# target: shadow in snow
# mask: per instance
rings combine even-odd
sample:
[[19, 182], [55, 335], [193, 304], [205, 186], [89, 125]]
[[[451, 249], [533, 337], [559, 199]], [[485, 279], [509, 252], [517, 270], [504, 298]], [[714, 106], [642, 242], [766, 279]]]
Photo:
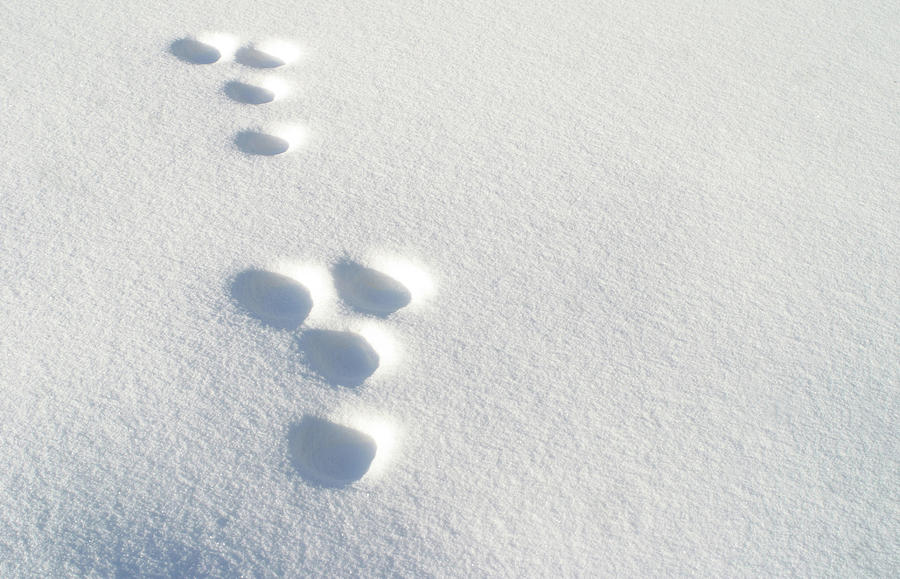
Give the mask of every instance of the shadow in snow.
[[232, 284], [232, 295], [239, 304], [263, 322], [278, 329], [292, 330], [300, 326], [310, 313], [313, 303], [308, 289], [295, 280], [280, 274], [259, 270], [246, 270], [237, 275]]
[[411, 293], [402, 283], [391, 277], [378, 271], [348, 260], [343, 260], [335, 265], [332, 270], [336, 289], [342, 300], [358, 311], [383, 317], [409, 304], [411, 300]]
[[308, 415], [290, 427], [288, 435], [289, 457], [292, 465], [309, 482], [331, 487], [341, 487], [358, 480], [366, 474], [375, 456], [377, 447], [373, 438], [363, 432], [316, 417]]
[[170, 47], [170, 52], [178, 58], [186, 62], [194, 64], [211, 64], [216, 62], [221, 58], [221, 54], [219, 50], [212, 46], [191, 38], [183, 38], [172, 43]]
[[242, 152], [249, 154], [271, 156], [277, 155], [285, 152], [291, 147], [287, 140], [260, 132], [248, 131], [238, 133], [235, 139], [235, 143]]
[[307, 361], [312, 370], [319, 374], [332, 384], [353, 387], [359, 386], [376, 371], [379, 365], [379, 356], [372, 346], [361, 336], [352, 332], [324, 330], [307, 330], [301, 334], [298, 340], [299, 347], [304, 353]]
[[257, 105], [272, 102], [275, 98], [275, 92], [264, 88], [236, 81], [232, 81], [225, 84], [224, 89], [227, 96], [233, 100], [241, 103]]
[[238, 63], [255, 68], [274, 68], [282, 66], [286, 64], [284, 60], [276, 56], [253, 47], [243, 47], [236, 52], [235, 59]]

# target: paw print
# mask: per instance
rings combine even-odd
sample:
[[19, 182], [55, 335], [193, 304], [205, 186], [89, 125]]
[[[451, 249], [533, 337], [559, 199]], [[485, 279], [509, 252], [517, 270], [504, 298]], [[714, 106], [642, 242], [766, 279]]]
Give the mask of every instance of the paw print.
[[[310, 288], [319, 285], [298, 272], [248, 269], [237, 274], [231, 281], [231, 297], [244, 312], [266, 326], [295, 334], [297, 351], [312, 374], [340, 392], [351, 392], [365, 386], [375, 374], [389, 362], [393, 352], [376, 323], [382, 323], [426, 293], [428, 285], [419, 271], [401, 262], [394, 262], [389, 269], [372, 267], [345, 257], [335, 262], [329, 270], [330, 286], [321, 296], [334, 297], [342, 304], [342, 325], [330, 324], [323, 327], [309, 325], [310, 316], [328, 307], [329, 299], [322, 300]], [[373, 470], [388, 453], [391, 443], [389, 428], [370, 417], [341, 414], [327, 418], [306, 415], [288, 429], [288, 452], [290, 463], [309, 484], [331, 487], [341, 487], [354, 483]], [[256, 107], [269, 106], [290, 92], [290, 85], [281, 78], [270, 75], [268, 71], [288, 66], [300, 55], [296, 45], [281, 41], [241, 44], [235, 37], [224, 34], [203, 34], [178, 39], [170, 45], [170, 54], [191, 65], [236, 64], [242, 72], [224, 83], [221, 90], [232, 101], [251, 111]], [[273, 156], [285, 153], [306, 140], [306, 129], [295, 125], [269, 129], [249, 128], [238, 132], [233, 139], [237, 149], [249, 155]]]
[[[410, 268], [397, 267], [395, 275], [345, 258], [334, 263], [330, 269], [328, 287], [323, 288], [305, 272], [280, 272], [250, 268], [237, 274], [231, 282], [232, 297], [240, 308], [259, 322], [275, 329], [295, 333], [297, 349], [309, 370], [321, 381], [341, 392], [348, 392], [364, 387], [392, 353], [384, 340], [379, 340], [378, 324], [389, 322], [393, 314], [428, 292], [421, 276], [409, 276]], [[291, 464], [307, 482], [321, 486], [342, 487], [361, 479], [384, 452], [385, 437], [379, 435], [379, 428], [364, 420], [333, 420], [307, 415], [288, 429], [288, 451]], [[332, 295], [343, 305], [339, 317], [346, 327], [333, 327], [335, 316], [321, 316], [331, 321], [332, 327], [310, 327], [308, 321], [317, 308], [327, 309]], [[316, 294], [322, 295], [324, 304], [317, 304]], [[318, 286], [318, 293], [308, 289]]]
[[[239, 67], [236, 77], [225, 82], [222, 89], [227, 98], [242, 105], [259, 106], [269, 104], [290, 94], [292, 86], [282, 78], [261, 72], [288, 66], [300, 56], [300, 51], [293, 43], [277, 40], [270, 40], [241, 46], [238, 39], [228, 34], [205, 33], [176, 40], [170, 46], [170, 52], [181, 61], [196, 65], [211, 65], [217, 63], [236, 63]], [[267, 128], [251, 128], [238, 132], [234, 138], [234, 145], [241, 151], [249, 155], [273, 156], [285, 153], [305, 142], [307, 133], [305, 129], [297, 125], [280, 125]], [[255, 73], [247, 75], [246, 69], [255, 69]]]

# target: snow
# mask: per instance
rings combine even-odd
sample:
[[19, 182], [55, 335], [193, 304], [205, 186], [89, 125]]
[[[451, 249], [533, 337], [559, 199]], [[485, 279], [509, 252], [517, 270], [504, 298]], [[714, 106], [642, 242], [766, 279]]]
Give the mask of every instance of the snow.
[[[0, 13], [3, 182], [0, 205], [0, 575], [419, 576], [772, 576], [891, 576], [900, 568], [900, 274], [898, 55], [900, 11], [895, 3], [721, 3], [481, 2], [290, 3], [283, 0], [144, 4], [84, 2], [6, 3]], [[264, 272], [248, 295], [234, 289], [243, 272]], [[341, 279], [342, 264], [370, 274], [367, 281]]]

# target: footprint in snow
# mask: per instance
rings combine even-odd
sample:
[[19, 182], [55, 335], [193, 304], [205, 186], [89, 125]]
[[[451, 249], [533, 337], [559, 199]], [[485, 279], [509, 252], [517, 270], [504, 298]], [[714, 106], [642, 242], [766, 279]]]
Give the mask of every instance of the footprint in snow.
[[380, 360], [379, 356], [370, 343], [362, 336], [353, 332], [311, 329], [302, 333], [298, 340], [300, 348], [304, 353], [310, 368], [333, 385], [355, 387], [359, 386], [377, 370]]
[[259, 105], [271, 102], [276, 99], [276, 94], [274, 90], [263, 86], [259, 86], [237, 81], [230, 81], [224, 85], [224, 91], [228, 97], [237, 102], [245, 104]]
[[369, 435], [361, 431], [320, 418], [308, 415], [289, 428], [288, 437], [289, 457], [292, 465], [307, 481], [330, 487], [342, 487], [361, 479], [368, 471], [376, 455], [377, 447], [375, 440]]
[[242, 131], [237, 134], [235, 138], [235, 144], [242, 152], [253, 155], [272, 156], [281, 154], [289, 150], [292, 144], [286, 139], [268, 133], [257, 131]]
[[173, 42], [170, 46], [170, 52], [181, 60], [193, 64], [211, 64], [217, 62], [222, 56], [220, 50], [211, 44], [205, 43], [193, 38], [183, 38]]
[[239, 49], [235, 55], [235, 60], [239, 63], [249, 67], [265, 69], [285, 66], [288, 62], [283, 56], [272, 52], [268, 52], [254, 46], [249, 46]]
[[[375, 347], [363, 336], [354, 332], [301, 327], [314, 306], [311, 294], [303, 284], [285, 275], [256, 269], [248, 269], [237, 274], [231, 284], [232, 297], [241, 308], [266, 325], [281, 330], [299, 330], [296, 342], [310, 369], [334, 387], [359, 387], [378, 370], [381, 359]], [[307, 416], [291, 427], [288, 437], [291, 464], [309, 482], [331, 487], [342, 487], [357, 481], [366, 474], [377, 452], [377, 446], [373, 437], [361, 431], [313, 416]], [[410, 290], [399, 281], [378, 270], [344, 259], [331, 268], [335, 288], [340, 298], [354, 311], [384, 317], [409, 304], [412, 298]]]
[[307, 288], [292, 278], [273, 272], [251, 269], [238, 274], [232, 282], [232, 295], [237, 303], [250, 313], [265, 323], [275, 328], [289, 330], [297, 329], [305, 320], [311, 311], [313, 304], [310, 293]]
[[[240, 65], [257, 69], [270, 69], [286, 66], [299, 56], [299, 49], [291, 43], [280, 41], [270, 41], [246, 45], [236, 50], [237, 42], [232, 36], [221, 34], [204, 34], [199, 38], [187, 37], [176, 40], [170, 45], [170, 52], [182, 61], [194, 64], [209, 64], [233, 58]], [[234, 143], [240, 151], [249, 155], [276, 156], [286, 152], [304, 140], [304, 132], [293, 128], [274, 132], [253, 130], [239, 131], [234, 138]], [[272, 102], [285, 92], [286, 87], [278, 78], [269, 78], [259, 82], [229, 81], [224, 86], [224, 92], [232, 100], [247, 105], [260, 105]]]
[[269, 69], [282, 67], [291, 63], [298, 57], [300, 52], [297, 46], [292, 43], [278, 40], [269, 40], [247, 45], [239, 49], [235, 55], [236, 62], [245, 66], [260, 69]]
[[409, 289], [396, 279], [376, 270], [348, 260], [342, 260], [335, 265], [332, 270], [337, 291], [341, 298], [354, 309], [359, 312], [384, 317], [408, 305], [412, 298]]

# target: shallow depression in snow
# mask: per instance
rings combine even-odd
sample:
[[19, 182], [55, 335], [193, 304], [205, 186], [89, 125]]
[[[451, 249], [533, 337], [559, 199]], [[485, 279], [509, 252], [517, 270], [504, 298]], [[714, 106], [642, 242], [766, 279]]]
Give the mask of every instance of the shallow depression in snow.
[[298, 343], [312, 369], [334, 385], [351, 386], [359, 386], [378, 369], [380, 361], [379, 355], [368, 341], [359, 334], [346, 331], [320, 330], [306, 330], [298, 339]]
[[412, 296], [409, 290], [399, 281], [374, 269], [366, 267], [354, 262], [344, 260], [335, 265], [332, 271], [336, 288], [341, 298], [356, 310], [361, 312], [383, 316], [387, 315], [409, 304]]
[[329, 486], [343, 486], [360, 479], [366, 474], [376, 454], [377, 448], [375, 440], [370, 436], [358, 430], [344, 426], [316, 417], [307, 415], [289, 428], [288, 439], [289, 451], [291, 463], [304, 478], [311, 482]]
[[222, 54], [216, 47], [192, 38], [183, 38], [173, 42], [170, 48], [171, 53], [183, 61], [195, 64], [211, 64], [216, 62], [221, 58]]
[[259, 270], [246, 270], [237, 275], [232, 284], [232, 295], [239, 304], [264, 323], [279, 329], [296, 329], [309, 316], [313, 303], [309, 290], [294, 279], [276, 273]]
[[227, 96], [233, 100], [241, 103], [257, 105], [272, 102], [276, 97], [275, 92], [267, 88], [237, 81], [232, 81], [225, 84], [224, 90]]
[[285, 61], [278, 57], [253, 47], [246, 47], [239, 49], [235, 56], [235, 60], [241, 64], [255, 68], [274, 68], [286, 65]]
[[272, 156], [280, 154], [289, 150], [290, 144], [288, 140], [272, 135], [255, 131], [241, 131], [235, 138], [235, 143], [239, 149], [245, 153], [255, 155]]

